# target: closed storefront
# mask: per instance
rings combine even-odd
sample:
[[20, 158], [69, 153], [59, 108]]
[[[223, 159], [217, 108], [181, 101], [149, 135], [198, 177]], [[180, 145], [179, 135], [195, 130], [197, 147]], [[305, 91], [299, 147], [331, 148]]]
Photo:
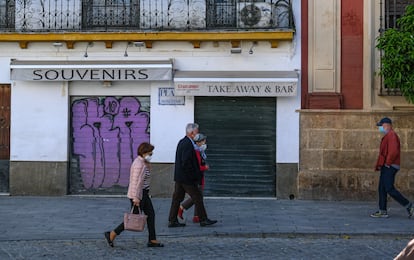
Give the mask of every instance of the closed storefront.
[[[171, 94], [172, 62], [168, 60], [123, 62], [115, 61], [95, 61], [91, 62], [67, 61], [14, 61], [11, 65], [11, 78], [15, 80], [14, 87], [15, 93], [25, 93], [36, 98], [38, 102], [16, 102], [15, 112], [23, 115], [26, 110], [37, 116], [25, 117], [34, 126], [25, 137], [29, 144], [41, 141], [42, 147], [31, 148], [36, 150], [27, 155], [20, 151], [20, 146], [15, 146], [12, 164], [12, 192], [28, 194], [34, 192], [29, 183], [36, 180], [39, 194], [93, 194], [118, 195], [126, 193], [129, 182], [130, 167], [137, 154], [138, 146], [143, 142], [150, 142], [157, 146], [157, 128], [160, 132], [159, 122], [167, 123], [163, 116], [168, 115], [169, 109], [176, 100]], [[171, 161], [171, 152], [166, 149], [158, 149], [158, 153], [154, 158], [154, 162]], [[15, 120], [16, 129], [26, 129]], [[150, 126], [151, 122], [156, 130], [151, 132]], [[36, 172], [28, 171], [31, 167], [36, 169]], [[168, 103], [164, 108], [159, 106], [164, 103]], [[54, 178], [53, 182], [44, 180]], [[185, 103], [181, 107], [186, 108]]]
[[206, 196], [222, 196], [275, 197], [276, 175], [275, 169], [276, 161], [276, 98], [228, 97], [196, 97], [195, 102], [195, 121], [200, 124], [200, 130], [208, 136], [208, 148], [207, 153], [210, 170], [205, 173], [206, 182], [205, 191]]
[[293, 71], [247, 71], [243, 72], [225, 71], [210, 71], [206, 72], [192, 71], [176, 72], [174, 79], [176, 94], [195, 95], [195, 120], [200, 126], [200, 131], [208, 136], [207, 162], [211, 168], [205, 173], [205, 196], [254, 197], [275, 197], [277, 192], [277, 115], [277, 101], [294, 97], [297, 93], [297, 73]]

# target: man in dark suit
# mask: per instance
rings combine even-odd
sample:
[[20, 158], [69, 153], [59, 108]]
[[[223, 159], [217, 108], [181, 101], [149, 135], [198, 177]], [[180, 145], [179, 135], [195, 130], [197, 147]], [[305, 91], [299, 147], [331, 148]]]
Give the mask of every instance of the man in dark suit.
[[198, 132], [199, 125], [191, 123], [186, 125], [186, 136], [178, 142], [176, 153], [174, 177], [175, 185], [175, 189], [173, 194], [171, 206], [169, 214], [169, 223], [168, 227], [181, 227], [186, 225], [178, 222], [177, 216], [180, 204], [183, 200], [185, 196], [185, 193], [189, 194], [193, 201], [200, 218], [200, 226], [207, 226], [215, 223], [218, 221], [208, 219], [204, 205], [203, 198], [198, 186], [202, 178], [202, 174], [200, 170], [199, 165], [194, 148], [194, 143], [193, 139]]

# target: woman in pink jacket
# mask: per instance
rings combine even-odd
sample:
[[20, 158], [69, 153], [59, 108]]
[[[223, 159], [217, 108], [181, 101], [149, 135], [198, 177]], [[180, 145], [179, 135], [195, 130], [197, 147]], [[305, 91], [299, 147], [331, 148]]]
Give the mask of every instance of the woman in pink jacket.
[[[143, 142], [138, 148], [138, 156], [132, 163], [130, 171], [130, 179], [127, 196], [130, 200], [133, 211], [134, 214], [138, 214], [138, 207], [148, 216], [147, 221], [147, 225], [149, 236], [147, 246], [150, 247], [163, 247], [163, 244], [157, 241], [155, 230], [155, 215], [153, 206], [149, 194], [151, 174], [150, 171], [150, 162], [154, 147], [153, 145]], [[124, 224], [123, 222], [119, 225], [114, 230], [105, 232], [104, 234], [109, 246], [113, 247], [114, 246], [113, 242], [116, 236], [121, 234], [124, 230]]]

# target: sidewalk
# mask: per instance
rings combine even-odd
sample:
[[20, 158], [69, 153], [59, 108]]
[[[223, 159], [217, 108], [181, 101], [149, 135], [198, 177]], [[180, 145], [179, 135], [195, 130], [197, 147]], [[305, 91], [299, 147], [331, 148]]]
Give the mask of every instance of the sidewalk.
[[[208, 227], [202, 227], [192, 223], [192, 209], [186, 213], [186, 220], [187, 226], [182, 228], [168, 228], [168, 215], [171, 199], [152, 198], [156, 214], [156, 228], [158, 237], [222, 236], [247, 237], [284, 237], [307, 236], [347, 236], [404, 237], [409, 238], [414, 236], [414, 219], [408, 219], [406, 210], [393, 201], [389, 203], [389, 219], [375, 219], [368, 216], [377, 209], [377, 202], [320, 201], [263, 199], [211, 198], [204, 198], [209, 218], [218, 220], [218, 224]], [[129, 210], [129, 199], [122, 197], [82, 197], [74, 196], [52, 197], [18, 197], [0, 196], [0, 241], [25, 240], [56, 240], [95, 239], [103, 237], [103, 232], [112, 229], [122, 221], [123, 213]], [[135, 232], [123, 232], [122, 237], [136, 236]]]

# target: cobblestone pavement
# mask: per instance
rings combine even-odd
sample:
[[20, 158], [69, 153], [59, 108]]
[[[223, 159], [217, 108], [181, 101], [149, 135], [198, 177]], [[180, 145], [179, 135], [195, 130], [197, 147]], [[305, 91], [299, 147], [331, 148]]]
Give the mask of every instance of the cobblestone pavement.
[[187, 226], [182, 228], [168, 228], [168, 215], [171, 199], [165, 198], [153, 198], [156, 217], [157, 236], [166, 246], [162, 248], [146, 248], [147, 230], [142, 233], [124, 232], [115, 240], [116, 248], [109, 248], [104, 239], [103, 232], [115, 228], [122, 220], [123, 212], [129, 211], [129, 201], [124, 197], [78, 197], [74, 196], [52, 197], [20, 197], [0, 196], [0, 259], [177, 259], [375, 259], [393, 259], [414, 236], [414, 219], [409, 219], [405, 209], [393, 201], [389, 203], [389, 219], [376, 219], [368, 217], [376, 208], [376, 202], [324, 201], [261, 199], [205, 198], [206, 207], [210, 217], [219, 221], [211, 227], [202, 227], [191, 222], [193, 211], [185, 212]]
[[0, 242], [0, 259], [4, 260], [13, 259], [135, 259], [348, 259], [352, 260], [363, 259], [393, 259], [407, 243], [409, 239], [385, 238], [363, 238], [333, 237], [263, 238], [202, 237], [188, 237], [172, 238], [160, 238], [165, 245], [165, 248], [147, 248], [143, 240], [134, 238], [122, 239], [117, 240], [114, 248], [109, 247], [103, 239], [73, 240], [41, 240], [19, 241], [6, 241]]

